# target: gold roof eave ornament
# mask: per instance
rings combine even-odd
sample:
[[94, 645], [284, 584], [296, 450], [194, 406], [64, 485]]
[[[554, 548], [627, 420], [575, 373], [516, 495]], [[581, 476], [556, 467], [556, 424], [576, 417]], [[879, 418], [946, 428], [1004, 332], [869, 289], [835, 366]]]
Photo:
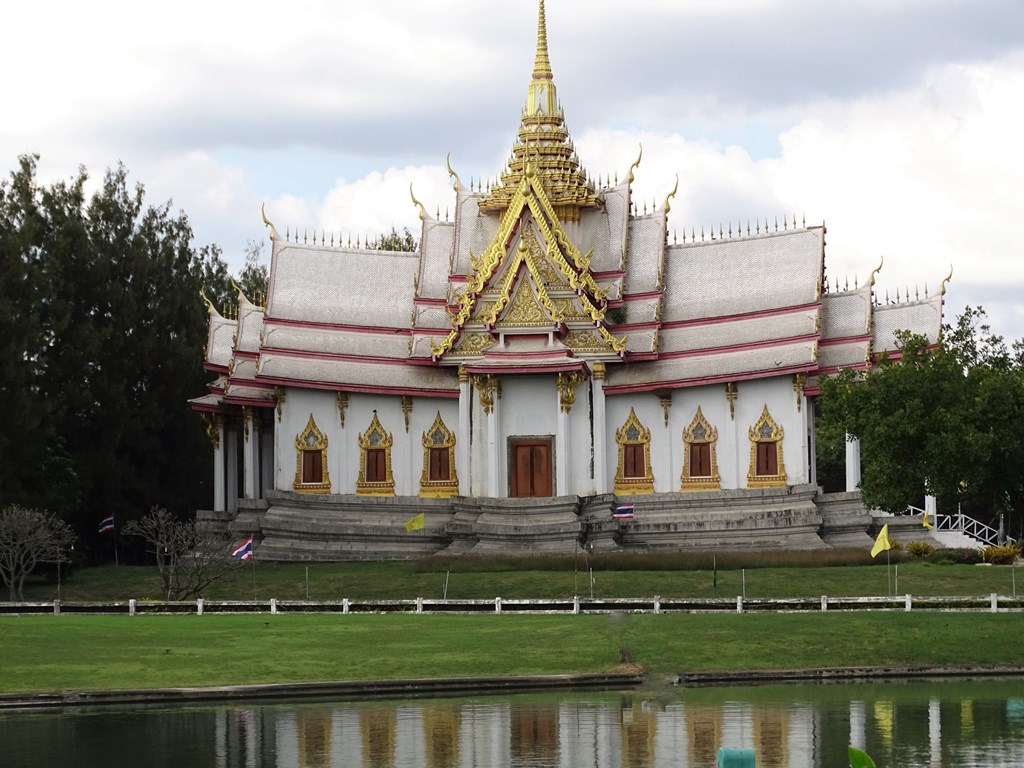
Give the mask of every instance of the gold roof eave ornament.
[[261, 203], [261, 215], [265, 226], [270, 228], [269, 238], [273, 243], [278, 237], [276, 229], [274, 225], [267, 217], [265, 213], [265, 203]]
[[451, 157], [451, 153], [449, 152], [446, 158], [446, 164], [449, 175], [450, 178], [454, 178], [453, 188], [457, 191], [460, 187], [461, 183], [460, 179], [458, 175], [453, 169], [450, 161]]
[[200, 292], [200, 296], [207, 306], [208, 315], [212, 317], [214, 315], [220, 316], [220, 313], [216, 309], [212, 302], [205, 293], [205, 290], [201, 289]]
[[670, 200], [677, 194], [679, 186], [679, 177], [676, 173], [676, 178], [675, 185], [673, 189], [666, 197], [664, 203], [662, 207], [664, 213], [667, 214], [671, 211], [670, 204]]
[[421, 221], [425, 221], [428, 215], [424, 206], [415, 196], [413, 190], [413, 185], [411, 182], [409, 186], [409, 191], [412, 201], [419, 209], [419, 217]]
[[628, 170], [627, 179], [627, 184], [631, 184], [635, 179], [634, 172], [639, 166], [641, 162], [643, 151], [641, 142], [639, 145], [639, 150], [637, 158]]
[[944, 296], [947, 289], [947, 285], [950, 281], [953, 275], [953, 267], [954, 266], [950, 265], [950, 269], [948, 274], [943, 280], [941, 284], [940, 291], [940, 296]]

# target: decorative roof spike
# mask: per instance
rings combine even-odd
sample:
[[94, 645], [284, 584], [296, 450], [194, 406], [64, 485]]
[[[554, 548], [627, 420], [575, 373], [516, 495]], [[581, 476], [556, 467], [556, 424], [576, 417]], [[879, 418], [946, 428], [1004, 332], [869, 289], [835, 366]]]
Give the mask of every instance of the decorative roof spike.
[[647, 215], [648, 212], [647, 207], [647, 203], [645, 199], [644, 204], [644, 215]]
[[[674, 244], [678, 244], [678, 235], [676, 231], [677, 230], [673, 230], [673, 242]], [[685, 231], [684, 233], [684, 238], [685, 236]]]
[[691, 237], [690, 241], [691, 243], [695, 243], [696, 241], [696, 237], [695, 230], [692, 226], [691, 229]]
[[919, 301], [920, 299], [919, 286], [915, 284], [915, 301]]
[[855, 290], [859, 288], [859, 279], [858, 275], [855, 274], [854, 278], [855, 278], [854, 282]]
[[755, 234], [760, 234], [760, 223], [759, 219], [755, 219]]
[[348, 240], [347, 245], [350, 249], [352, 247], [351, 234], [351, 232], [349, 232], [348, 235]]
[[733, 231], [731, 222], [730, 220], [730, 224], [728, 232], [729, 239], [733, 237]]
[[721, 223], [720, 222], [719, 229], [719, 240], [724, 239], [723, 228]]
[[844, 277], [844, 286], [843, 290], [845, 291], [849, 291], [849, 286], [848, 275]]
[[925, 283], [924, 288], [924, 294], [926, 299], [929, 298], [929, 291], [927, 283]]
[[885, 301], [886, 305], [891, 303], [889, 295], [888, 289], [886, 289], [885, 297]]
[[806, 213], [802, 214], [802, 227], [806, 229]]
[[446, 205], [445, 220], [447, 223], [449, 220], [449, 209]]
[[775, 231], [778, 232], [779, 230], [777, 218], [777, 216], [776, 215], [774, 223], [775, 225]]
[[361, 247], [360, 244], [360, 237], [357, 233], [356, 247], [357, 249]]
[[788, 230], [788, 214], [784, 214], [783, 231]]
[[618, 179], [617, 169], [614, 173], [614, 182], [616, 186], [617, 186], [619, 182]]
[[290, 240], [290, 225], [286, 225], [286, 235], [285, 240], [288, 241]]
[[303, 244], [307, 244], [308, 242], [308, 233], [306, 229], [304, 229], [303, 234]]
[[703, 242], [705, 238], [705, 234], [703, 225], [702, 224], [701, 237], [701, 241]]
[[749, 220], [747, 220], [746, 233], [748, 237], [750, 236], [751, 232], [750, 223], [749, 225]]

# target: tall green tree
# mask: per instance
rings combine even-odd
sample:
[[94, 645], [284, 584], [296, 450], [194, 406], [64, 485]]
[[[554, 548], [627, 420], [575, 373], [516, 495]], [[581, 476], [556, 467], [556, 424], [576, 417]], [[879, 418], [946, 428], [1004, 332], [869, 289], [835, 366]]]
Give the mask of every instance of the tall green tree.
[[0, 373], [0, 381], [19, 405], [17, 418], [0, 421], [0, 504], [17, 503], [58, 512], [83, 533], [95, 533], [95, 521], [112, 512], [123, 520], [138, 516], [155, 503], [183, 513], [207, 502], [210, 458], [199, 420], [187, 409], [186, 400], [203, 391], [202, 351], [206, 338], [206, 318], [200, 295], [203, 290], [219, 298], [230, 294], [230, 279], [216, 247], [194, 248], [188, 218], [167, 205], [147, 206], [142, 184], [131, 184], [124, 166], [108, 171], [96, 192], [87, 196], [85, 169], [69, 180], [43, 187], [36, 178], [36, 157], [24, 157], [9, 179], [0, 184], [0, 318], [3, 359], [14, 362]]
[[928, 493], [937, 496], [941, 505], [955, 510], [958, 505], [979, 519], [996, 523], [1001, 512], [1010, 516], [1012, 529], [1019, 532], [1024, 500], [1024, 374], [1021, 355], [1008, 351], [1002, 338], [992, 333], [982, 309], [967, 308], [954, 325], [945, 326], [941, 343], [933, 348], [922, 336], [899, 334], [898, 354], [883, 360], [870, 372], [845, 371], [823, 380], [820, 401], [820, 435], [848, 434], [860, 440], [862, 470], [861, 489], [865, 504], [900, 513]]

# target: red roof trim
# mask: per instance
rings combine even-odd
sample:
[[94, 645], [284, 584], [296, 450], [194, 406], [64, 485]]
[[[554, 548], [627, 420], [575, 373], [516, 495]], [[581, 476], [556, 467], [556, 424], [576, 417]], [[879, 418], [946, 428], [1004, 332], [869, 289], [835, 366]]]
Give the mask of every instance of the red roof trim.
[[665, 322], [661, 325], [663, 330], [716, 324], [784, 315], [798, 313], [821, 308], [821, 301], [805, 304], [767, 310], [761, 310], [753, 312], [719, 316], [711, 318], [705, 318]]
[[655, 291], [651, 291], [635, 293], [623, 294], [622, 299], [625, 302], [636, 301], [654, 298], [664, 298], [664, 291], [657, 290]]
[[669, 360], [723, 353], [724, 352], [735, 352], [785, 346], [807, 342], [813, 342], [818, 340], [817, 334], [805, 334], [807, 335], [757, 342], [751, 342], [744, 344], [704, 348], [675, 352], [659, 353], [658, 360]]
[[[268, 347], [264, 347], [261, 351], [262, 354], [278, 355], [291, 358], [310, 359], [371, 364], [396, 365], [406, 365], [406, 358], [391, 358], [317, 352]], [[259, 379], [264, 378], [257, 373]]]
[[267, 317], [264, 323], [265, 328], [273, 325], [324, 330], [331, 330], [388, 335], [403, 334], [410, 335], [413, 329], [404, 328], [376, 327], [294, 320], [274, 317]]
[[867, 333], [862, 335], [831, 338], [827, 339], [823, 338], [819, 341], [821, 346], [831, 346], [843, 344], [863, 343], [872, 341], [872, 333]]
[[453, 398], [459, 398], [459, 390], [438, 390], [419, 388], [407, 388], [383, 387], [345, 383], [310, 381], [305, 380], [301, 381], [283, 378], [269, 377], [265, 380], [276, 385], [293, 387], [301, 389], [309, 389], [377, 394], [416, 395], [428, 397]]
[[721, 383], [771, 378], [799, 373], [809, 373], [815, 370], [815, 364], [808, 364], [765, 370], [681, 380], [652, 382], [647, 382], [640, 384], [605, 386], [605, 394], [622, 394], [651, 391], [659, 389], [667, 389], [686, 388]]

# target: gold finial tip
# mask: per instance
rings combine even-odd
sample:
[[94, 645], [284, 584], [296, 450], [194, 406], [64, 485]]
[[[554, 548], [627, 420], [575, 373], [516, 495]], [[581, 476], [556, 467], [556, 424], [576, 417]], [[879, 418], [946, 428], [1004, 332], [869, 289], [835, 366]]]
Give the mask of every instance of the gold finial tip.
[[552, 79], [552, 71], [548, 55], [546, 29], [546, 22], [544, 0], [539, 0], [538, 26], [537, 45], [533, 76], [533, 80]]

